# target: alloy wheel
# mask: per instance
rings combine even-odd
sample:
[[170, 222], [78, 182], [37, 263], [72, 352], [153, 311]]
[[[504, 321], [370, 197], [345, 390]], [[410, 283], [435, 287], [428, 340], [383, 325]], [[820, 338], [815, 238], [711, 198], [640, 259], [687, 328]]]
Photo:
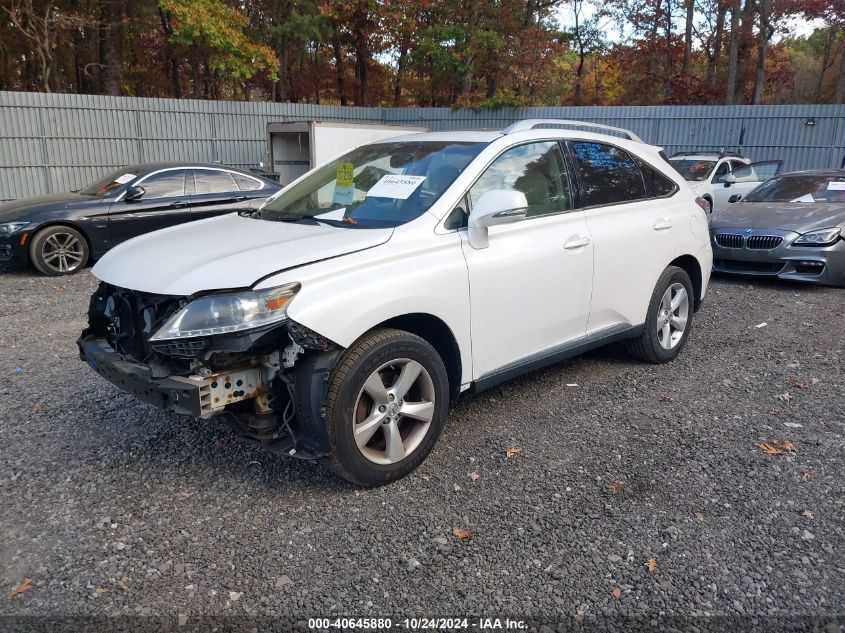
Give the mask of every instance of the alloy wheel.
[[658, 310], [656, 322], [657, 338], [662, 348], [670, 350], [676, 347], [682, 340], [686, 329], [689, 315], [689, 296], [683, 284], [675, 282], [668, 287], [662, 297]]
[[359, 393], [354, 410], [353, 434], [358, 448], [363, 456], [374, 463], [386, 465], [394, 464], [404, 459], [418, 448], [428, 433], [435, 411], [435, 387], [429, 372], [419, 362], [403, 358], [387, 362], [377, 369], [368, 377]]
[[55, 233], [48, 236], [42, 245], [41, 256], [45, 265], [56, 272], [65, 273], [72, 272], [82, 264], [84, 259], [84, 248], [79, 238], [69, 233]]

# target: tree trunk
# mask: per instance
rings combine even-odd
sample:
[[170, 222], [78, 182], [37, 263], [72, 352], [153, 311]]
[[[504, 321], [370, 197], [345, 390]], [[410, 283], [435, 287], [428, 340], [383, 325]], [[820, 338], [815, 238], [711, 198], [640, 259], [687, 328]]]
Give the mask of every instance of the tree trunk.
[[101, 84], [100, 89], [104, 94], [115, 95], [120, 94], [120, 69], [123, 59], [123, 35], [122, 31], [123, 5], [122, 0], [100, 0], [99, 49], [99, 60], [101, 71]]
[[835, 97], [834, 99], [835, 103], [845, 103], [845, 50], [842, 55], [836, 88]]
[[711, 52], [708, 62], [707, 77], [708, 84], [712, 85], [715, 80], [716, 72], [722, 51], [722, 43], [724, 36], [724, 23], [727, 10], [727, 5], [724, 0], [720, 0], [717, 12], [715, 29]]
[[734, 104], [736, 100], [736, 92], [739, 38], [739, 15], [740, 13], [739, 2], [731, 8], [731, 33], [730, 37], [728, 69], [726, 89], [725, 104], [730, 105]]
[[665, 35], [666, 43], [665, 60], [664, 91], [665, 97], [668, 101], [671, 95], [671, 80], [673, 71], [672, 64], [671, 35], [672, 37], [672, 9], [671, 0], [665, 0], [666, 5], [665, 16]]
[[172, 27], [171, 27], [168, 14], [159, 7], [159, 14], [163, 32], [168, 43], [167, 48], [167, 54], [169, 58], [171, 89], [173, 97], [178, 99], [181, 98], [181, 87], [179, 67], [179, 61], [174, 54], [169, 41], [172, 34]]
[[342, 48], [336, 28], [333, 28], [332, 38], [331, 42], [335, 59], [335, 63], [337, 76], [337, 83], [340, 105], [344, 106], [348, 105], [348, 98], [346, 93], [345, 76], [345, 67]]
[[692, 44], [693, 22], [695, 8], [695, 4], [694, 0], [686, 0], [686, 18], [684, 40], [684, 50], [682, 68], [684, 76], [689, 75], [690, 67], [690, 61], [692, 50]]
[[765, 86], [765, 62], [768, 40], [770, 36], [770, 30], [769, 17], [772, 0], [759, 0], [759, 29], [755, 78], [755, 82], [752, 103], [756, 105], [762, 103]]
[[394, 107], [399, 107], [401, 104], [402, 82], [405, 70], [405, 61], [407, 53], [407, 46], [403, 45], [398, 58], [397, 65], [396, 76], [394, 86], [394, 100], [393, 98]]

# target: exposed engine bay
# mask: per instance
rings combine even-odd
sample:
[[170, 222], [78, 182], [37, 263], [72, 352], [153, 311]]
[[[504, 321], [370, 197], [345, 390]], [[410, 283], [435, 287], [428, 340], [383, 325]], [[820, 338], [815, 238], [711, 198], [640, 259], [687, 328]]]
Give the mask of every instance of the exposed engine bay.
[[243, 331], [169, 341], [154, 340], [154, 333], [189, 302], [189, 298], [157, 295], [123, 289], [102, 283], [91, 299], [89, 307], [89, 325], [78, 341], [81, 358], [103, 377], [142, 400], [178, 414], [218, 420], [232, 426], [240, 436], [275, 451], [300, 458], [317, 458], [330, 452], [323, 416], [323, 399], [329, 372], [343, 350], [331, 341], [291, 320]]

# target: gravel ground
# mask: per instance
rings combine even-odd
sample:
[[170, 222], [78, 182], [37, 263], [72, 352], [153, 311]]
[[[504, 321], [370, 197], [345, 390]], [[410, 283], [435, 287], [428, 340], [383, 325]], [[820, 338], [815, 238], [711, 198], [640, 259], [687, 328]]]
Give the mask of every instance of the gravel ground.
[[[716, 278], [687, 348], [678, 361], [659, 367], [637, 364], [615, 345], [459, 401], [434, 452], [417, 472], [393, 486], [361, 491], [333, 477], [323, 465], [283, 458], [234, 442], [228, 431], [212, 422], [175, 417], [132, 399], [93, 374], [77, 357], [75, 343], [95, 281], [89, 272], [61, 280], [10, 272], [0, 275], [0, 433], [0, 556], [0, 615], [165, 616], [162, 622], [191, 624], [206, 616], [281, 618], [295, 622], [311, 616], [538, 616], [578, 628], [598, 623], [626, 628], [635, 616], [647, 624], [660, 615], [685, 623], [734, 630], [755, 623], [803, 630], [821, 616], [821, 631], [839, 631], [845, 609], [845, 459], [842, 440], [845, 427], [845, 290]], [[756, 445], [777, 439], [794, 442], [794, 454], [767, 455]], [[24, 578], [32, 578], [30, 590], [11, 595]], [[471, 531], [471, 537], [456, 539], [453, 528]]]

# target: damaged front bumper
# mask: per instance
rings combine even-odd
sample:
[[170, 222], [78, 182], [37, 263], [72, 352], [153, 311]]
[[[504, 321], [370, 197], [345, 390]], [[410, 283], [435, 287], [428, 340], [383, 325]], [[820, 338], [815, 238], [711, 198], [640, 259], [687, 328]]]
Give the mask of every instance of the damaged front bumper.
[[270, 371], [269, 367], [251, 367], [207, 375], [154, 377], [151, 370], [147, 366], [127, 360], [110, 346], [106, 339], [89, 336], [78, 340], [81, 358], [103, 378], [139, 399], [174, 413], [204, 418], [209, 418], [224, 410], [227, 405], [269, 394]]

